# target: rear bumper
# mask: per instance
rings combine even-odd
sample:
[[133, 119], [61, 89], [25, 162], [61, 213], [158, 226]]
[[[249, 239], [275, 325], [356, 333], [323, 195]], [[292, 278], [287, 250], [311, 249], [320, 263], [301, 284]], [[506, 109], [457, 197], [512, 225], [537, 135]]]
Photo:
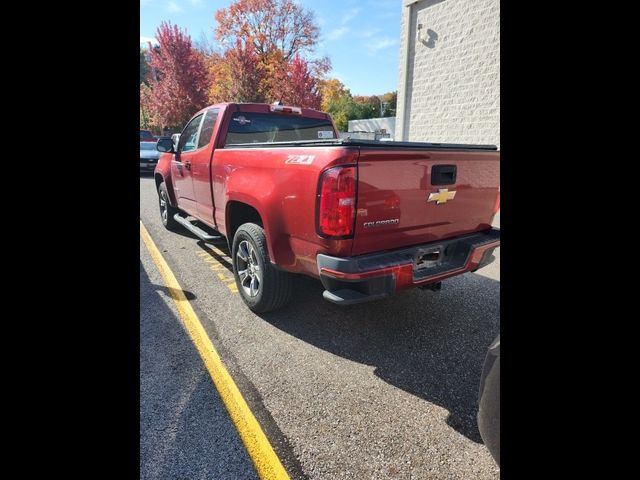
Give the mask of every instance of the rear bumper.
[[491, 229], [487, 231], [466, 235], [451, 239], [380, 253], [351, 257], [334, 257], [322, 254], [317, 255], [317, 265], [321, 280], [325, 288], [324, 298], [334, 303], [345, 305], [365, 302], [388, 296], [408, 288], [429, 285], [450, 277], [481, 268], [492, 262], [494, 249], [500, 245], [500, 229]]

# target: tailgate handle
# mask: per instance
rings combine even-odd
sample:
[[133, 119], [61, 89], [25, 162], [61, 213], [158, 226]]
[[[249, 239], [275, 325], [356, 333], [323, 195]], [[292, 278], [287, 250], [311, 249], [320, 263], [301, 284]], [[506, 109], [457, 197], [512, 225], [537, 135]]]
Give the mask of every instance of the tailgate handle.
[[455, 165], [433, 165], [431, 172], [431, 185], [450, 185], [455, 184], [456, 180], [457, 166]]

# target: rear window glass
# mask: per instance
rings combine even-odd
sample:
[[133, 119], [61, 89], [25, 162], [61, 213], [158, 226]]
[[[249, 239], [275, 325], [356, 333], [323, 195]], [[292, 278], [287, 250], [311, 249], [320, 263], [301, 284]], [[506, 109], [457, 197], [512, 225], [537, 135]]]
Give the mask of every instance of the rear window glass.
[[238, 144], [301, 141], [335, 138], [333, 127], [330, 120], [302, 117], [298, 115], [266, 113], [253, 113], [239, 112], [232, 114], [225, 145]]
[[156, 143], [148, 142], [140, 142], [140, 150], [156, 150]]
[[140, 130], [140, 139], [147, 139], [151, 138], [152, 139], [154, 138], [151, 132], [149, 131], [144, 130]]

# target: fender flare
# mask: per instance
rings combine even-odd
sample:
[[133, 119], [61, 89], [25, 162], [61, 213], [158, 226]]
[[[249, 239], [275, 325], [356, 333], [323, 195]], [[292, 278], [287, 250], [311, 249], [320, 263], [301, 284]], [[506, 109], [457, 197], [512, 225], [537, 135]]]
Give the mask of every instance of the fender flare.
[[169, 175], [168, 179], [160, 172], [156, 171], [154, 174], [154, 178], [156, 186], [156, 190], [158, 190], [161, 183], [164, 182], [166, 186], [169, 197], [169, 202], [173, 208], [177, 208], [177, 201], [171, 180], [171, 178]]
[[[231, 202], [235, 202], [245, 204], [257, 211], [262, 221], [262, 226], [264, 230], [266, 239], [268, 253], [272, 263], [277, 265], [284, 261], [282, 248], [274, 249], [274, 238], [279, 236], [280, 230], [277, 219], [269, 217], [261, 201], [250, 194], [235, 192], [227, 198], [225, 206], [225, 226], [228, 233], [231, 224], [229, 216], [229, 209]], [[233, 238], [227, 237], [229, 242], [230, 248], [233, 242]]]

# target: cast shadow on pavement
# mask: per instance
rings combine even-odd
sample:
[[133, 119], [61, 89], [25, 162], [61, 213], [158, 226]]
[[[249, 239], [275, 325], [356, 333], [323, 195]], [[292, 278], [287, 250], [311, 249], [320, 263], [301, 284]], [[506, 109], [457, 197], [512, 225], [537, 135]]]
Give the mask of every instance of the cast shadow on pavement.
[[197, 298], [196, 295], [189, 291], [180, 289], [176, 289], [162, 285], [153, 284], [149, 284], [150, 288], [156, 291], [161, 291], [174, 298], [175, 298], [178, 293], [181, 292], [183, 293], [187, 300], [193, 300]]
[[188, 335], [183, 328], [180, 320], [164, 301], [159, 292], [167, 289], [151, 282], [141, 262], [140, 271], [140, 478], [144, 480], [174, 478], [205, 479], [257, 479], [256, 473], [209, 375]]
[[[231, 273], [233, 274], [233, 266], [227, 259], [222, 256], [207, 243], [201, 240], [196, 243], [203, 251], [207, 253], [223, 266]], [[231, 258], [231, 254], [226, 244], [221, 243], [216, 245], [217, 250], [223, 252], [227, 257]]]
[[386, 382], [449, 411], [448, 425], [475, 442], [482, 443], [477, 426], [478, 393], [480, 377], [487, 348], [499, 332], [500, 306], [500, 282], [474, 273], [468, 273], [443, 282], [442, 291], [434, 292], [414, 289], [380, 301], [344, 307], [340, 307], [322, 299], [323, 288], [319, 281], [301, 276], [296, 280], [295, 297], [290, 306], [280, 311], [260, 315], [263, 319], [285, 332], [317, 347], [350, 360], [375, 367], [375, 374]]

